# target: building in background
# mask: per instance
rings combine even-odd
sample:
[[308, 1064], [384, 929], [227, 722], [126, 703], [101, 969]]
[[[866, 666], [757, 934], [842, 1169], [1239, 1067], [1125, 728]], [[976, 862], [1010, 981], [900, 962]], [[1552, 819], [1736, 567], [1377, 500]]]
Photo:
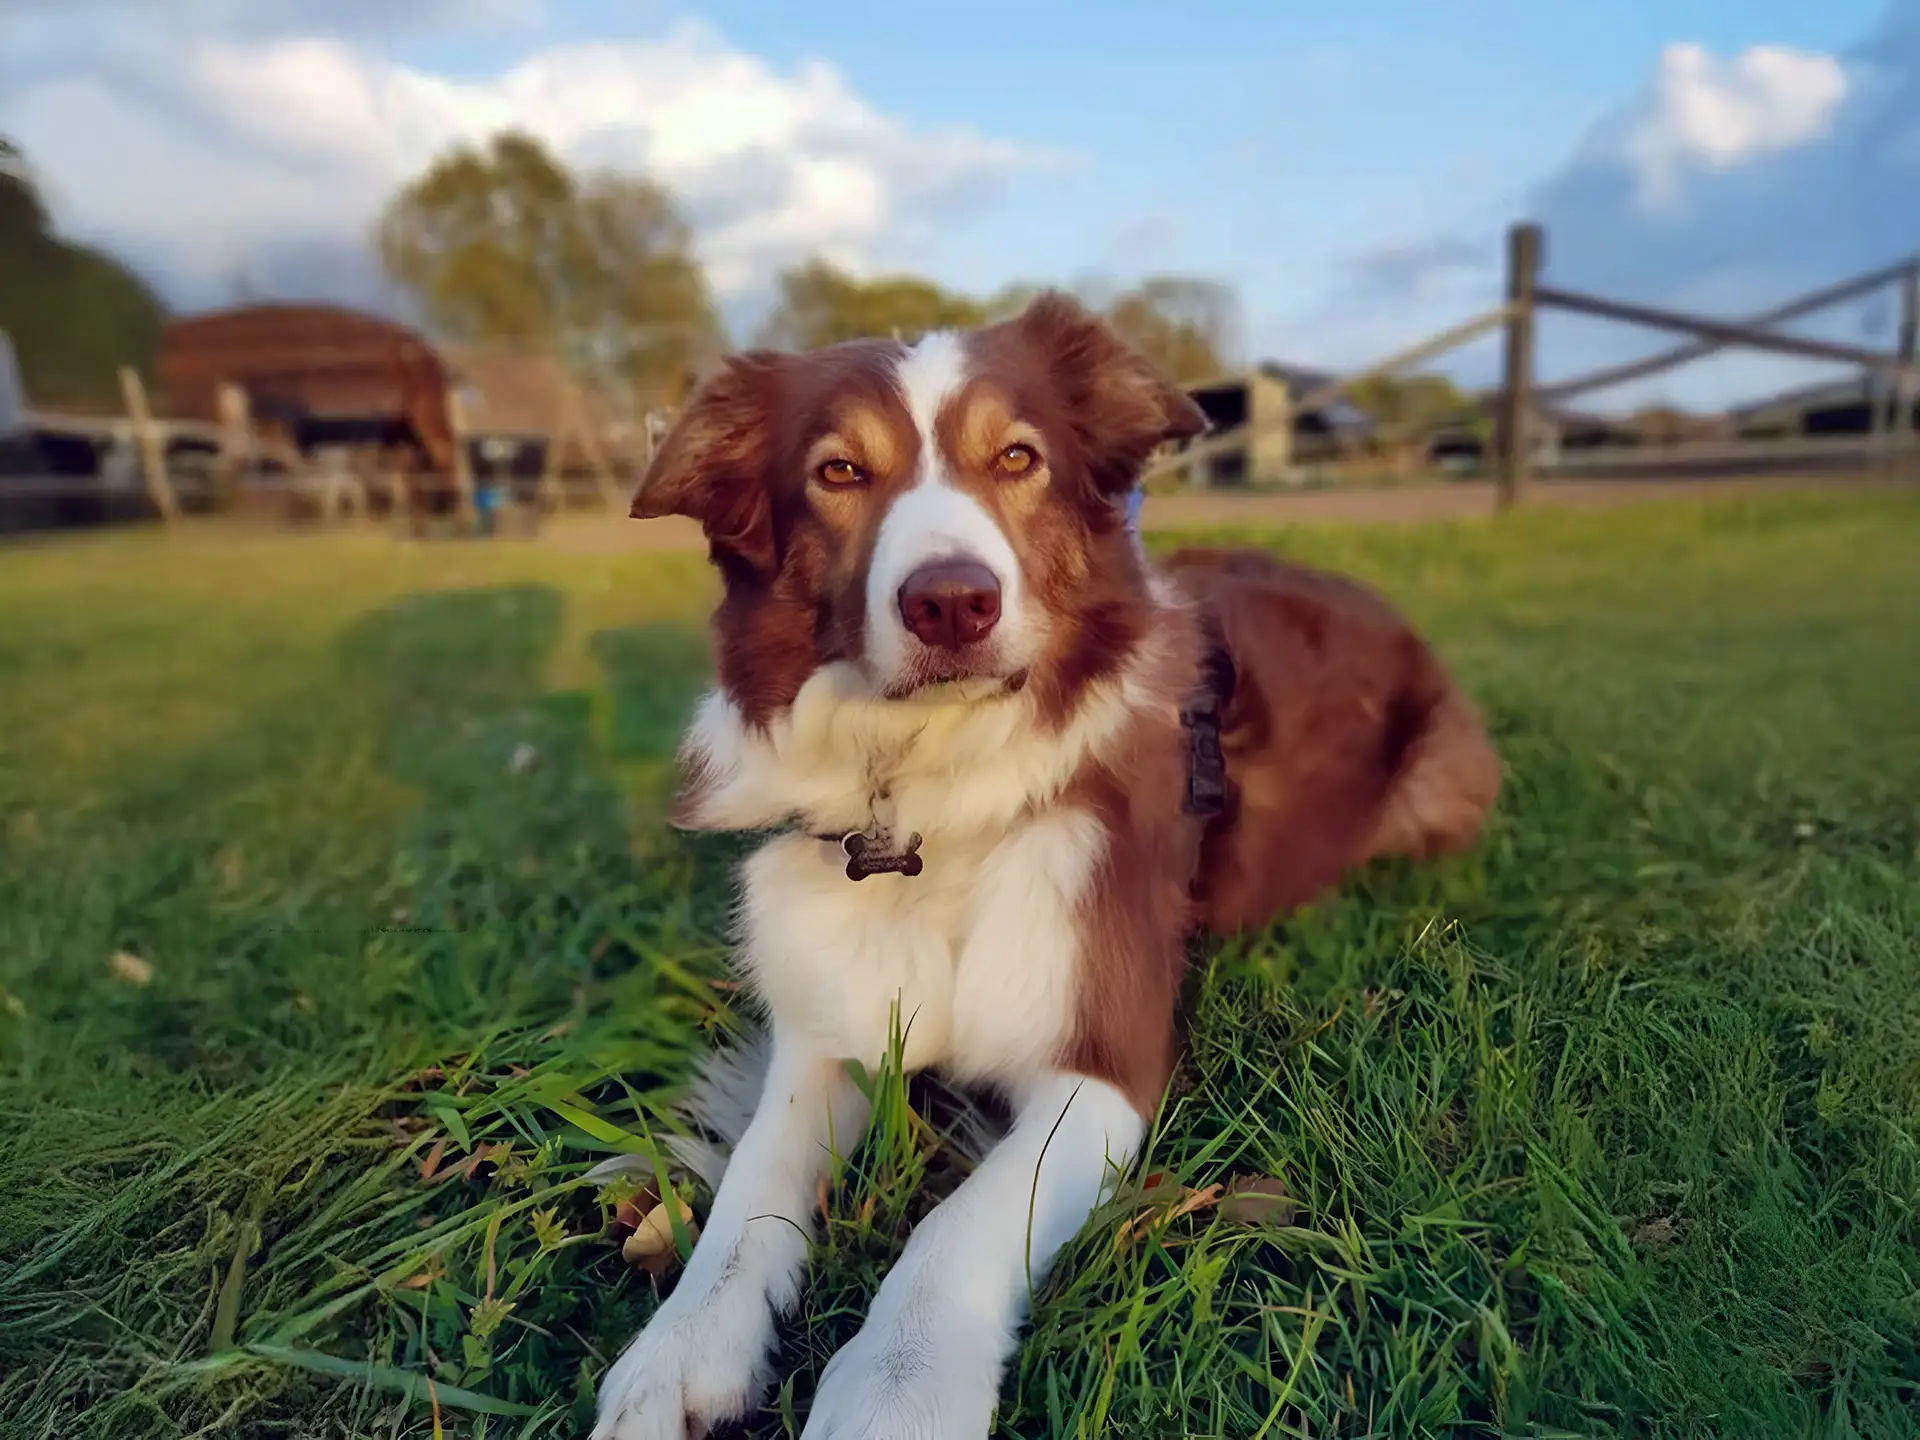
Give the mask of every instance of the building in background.
[[[1894, 405], [1891, 394], [1876, 376], [1863, 373], [1795, 388], [1731, 411], [1731, 419], [1738, 438], [1756, 440], [1814, 436], [1863, 435], [1872, 433]], [[1920, 397], [1908, 398], [1907, 428], [1920, 428]]]
[[1243, 372], [1222, 376], [1186, 388], [1208, 418], [1215, 437], [1243, 428], [1246, 443], [1211, 452], [1192, 467], [1192, 484], [1210, 488], [1262, 487], [1289, 483], [1300, 466], [1319, 464], [1353, 453], [1369, 439], [1374, 424], [1367, 414], [1344, 398], [1302, 413], [1298, 404], [1338, 377], [1330, 373], [1266, 360]]

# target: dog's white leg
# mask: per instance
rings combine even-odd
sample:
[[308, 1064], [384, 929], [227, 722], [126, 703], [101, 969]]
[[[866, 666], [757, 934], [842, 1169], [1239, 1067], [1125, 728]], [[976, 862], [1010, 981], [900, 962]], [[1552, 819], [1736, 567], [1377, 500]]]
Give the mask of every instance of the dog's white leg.
[[776, 1318], [793, 1304], [812, 1233], [818, 1181], [834, 1152], [846, 1155], [859, 1142], [868, 1118], [866, 1101], [839, 1062], [787, 1045], [776, 1032], [762, 1097], [727, 1166], [703, 1231], [683, 1276], [650, 1322], [612, 1366], [600, 1387], [595, 1440], [686, 1440], [722, 1421], [742, 1416], [756, 1403], [765, 1380]]
[[1013, 1129], [960, 1188], [917, 1227], [902, 1257], [879, 1289], [862, 1330], [828, 1363], [804, 1431], [804, 1440], [983, 1440], [1027, 1304], [1030, 1281], [1037, 1289], [1056, 1253], [1084, 1224], [1107, 1183], [1134, 1158], [1144, 1136], [1144, 1121], [1131, 1102], [1115, 1087], [1083, 1076], [1055, 1072], [1022, 1101]]

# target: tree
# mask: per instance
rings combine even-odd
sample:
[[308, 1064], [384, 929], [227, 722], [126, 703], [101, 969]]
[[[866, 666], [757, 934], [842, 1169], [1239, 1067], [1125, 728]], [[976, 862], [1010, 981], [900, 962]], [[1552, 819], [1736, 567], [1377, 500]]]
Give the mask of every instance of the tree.
[[855, 338], [894, 336], [912, 342], [932, 330], [978, 326], [988, 319], [986, 309], [973, 299], [943, 289], [933, 281], [909, 275], [892, 275], [863, 280], [817, 258], [786, 270], [778, 277], [776, 305], [760, 333], [760, 343], [799, 352]]
[[1236, 305], [1230, 290], [1213, 282], [1189, 277], [1163, 276], [1146, 279], [1110, 302], [1105, 312], [1113, 326], [1179, 384], [1194, 384], [1217, 376], [1225, 370], [1234, 348]]
[[577, 178], [531, 136], [509, 130], [479, 149], [461, 144], [441, 156], [389, 201], [378, 225], [377, 244], [387, 276], [415, 299], [429, 327], [450, 340], [515, 342], [550, 347], [570, 363], [671, 392], [721, 344], [721, 329], [686, 226], [668, 192], [646, 178], [603, 171]]
[[124, 265], [103, 252], [59, 238], [22, 151], [12, 142], [0, 137], [0, 328], [11, 336], [24, 390], [34, 404], [49, 408], [118, 405], [120, 367], [149, 371], [166, 317], [164, 306], [148, 285]]
[[1374, 375], [1358, 382], [1348, 391], [1353, 404], [1370, 415], [1383, 430], [1417, 429], [1468, 419], [1479, 412], [1479, 405], [1445, 376], [1424, 373], [1404, 376]]
[[1358, 382], [1348, 392], [1351, 403], [1371, 417], [1375, 424], [1374, 448], [1395, 455], [1402, 469], [1411, 470], [1425, 457], [1436, 429], [1457, 427], [1475, 435], [1485, 444], [1491, 443], [1491, 421], [1483, 406], [1443, 375], [1424, 373], [1411, 375], [1376, 375]]

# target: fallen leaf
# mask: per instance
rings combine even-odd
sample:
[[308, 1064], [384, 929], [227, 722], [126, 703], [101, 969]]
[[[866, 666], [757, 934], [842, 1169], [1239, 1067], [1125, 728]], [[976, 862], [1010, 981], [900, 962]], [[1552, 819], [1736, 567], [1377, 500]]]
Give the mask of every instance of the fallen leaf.
[[1123, 1248], [1146, 1235], [1163, 1228], [1177, 1218], [1210, 1208], [1218, 1203], [1224, 1189], [1218, 1183], [1198, 1190], [1168, 1182], [1162, 1174], [1149, 1177], [1141, 1192], [1142, 1207], [1139, 1212], [1123, 1221], [1116, 1235], [1115, 1247]]
[[397, 1283], [395, 1288], [401, 1290], [418, 1290], [427, 1289], [444, 1274], [443, 1268], [437, 1261]]
[[1217, 1205], [1224, 1188], [1217, 1184], [1198, 1191], [1190, 1190], [1169, 1215], [1169, 1219], [1177, 1218]]
[[1252, 1225], [1285, 1225], [1291, 1222], [1299, 1208], [1289, 1197], [1284, 1183], [1276, 1177], [1242, 1177], [1230, 1181], [1218, 1208], [1219, 1217], [1225, 1222]]
[[656, 1192], [648, 1186], [617, 1202], [609, 1228], [617, 1238], [623, 1238], [635, 1231], [645, 1217], [658, 1203]]
[[538, 753], [532, 745], [521, 741], [512, 753], [508, 766], [513, 774], [524, 774], [537, 761]]
[[121, 951], [114, 954], [109, 963], [110, 972], [115, 978], [133, 986], [144, 988], [151, 984], [153, 977], [153, 968], [150, 962], [129, 952]]
[[445, 1139], [436, 1139], [430, 1148], [421, 1165], [420, 1178], [422, 1182], [430, 1182], [438, 1172], [445, 1150]]
[[[658, 1279], [679, 1260], [674, 1244], [672, 1221], [667, 1204], [661, 1204], [646, 1213], [622, 1245], [622, 1258]], [[670, 1202], [676, 1209], [690, 1240], [697, 1240], [698, 1233], [690, 1206], [675, 1196]]]

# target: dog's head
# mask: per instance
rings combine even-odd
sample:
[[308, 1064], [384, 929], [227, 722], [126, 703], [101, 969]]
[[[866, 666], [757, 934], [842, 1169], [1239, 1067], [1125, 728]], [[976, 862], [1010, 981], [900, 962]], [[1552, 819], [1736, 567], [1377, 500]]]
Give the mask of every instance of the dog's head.
[[1029, 686], [1043, 716], [1063, 718], [1087, 683], [1120, 663], [1144, 625], [1149, 605], [1143, 568], [1125, 525], [1125, 503], [1149, 455], [1164, 442], [1196, 436], [1206, 425], [1200, 409], [1098, 318], [1067, 297], [1047, 294], [1006, 323], [966, 333], [934, 333], [913, 346], [882, 340], [855, 341], [800, 355], [754, 352], [735, 357], [699, 391], [662, 442], [632, 502], [633, 517], [683, 515], [700, 522], [726, 587], [716, 621], [719, 684], [750, 723], [763, 724], [789, 705], [809, 676], [827, 665], [844, 665], [872, 699], [905, 699], [937, 686], [955, 698], [988, 697]]

